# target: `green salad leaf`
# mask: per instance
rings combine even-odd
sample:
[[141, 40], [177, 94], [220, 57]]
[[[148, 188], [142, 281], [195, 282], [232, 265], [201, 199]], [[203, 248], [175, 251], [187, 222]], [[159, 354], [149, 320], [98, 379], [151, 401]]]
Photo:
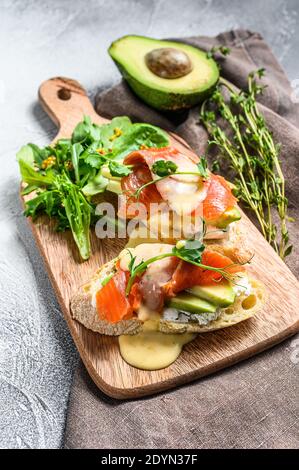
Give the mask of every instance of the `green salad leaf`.
[[90, 227], [96, 223], [98, 217], [95, 213], [95, 206], [92, 202], [92, 197], [105, 191], [109, 180], [101, 174], [103, 165], [109, 168], [111, 176], [120, 178], [131, 173], [130, 167], [122, 163], [123, 158], [132, 151], [142, 148], [157, 147], [163, 147], [169, 145], [169, 140], [167, 134], [156, 126], [141, 123], [133, 124], [129, 118], [124, 116], [114, 118], [111, 122], [100, 126], [92, 122], [89, 116], [85, 116], [82, 122], [78, 123], [73, 132], [71, 138], [60, 139], [52, 146], [47, 146], [43, 148], [31, 143], [22, 147], [17, 154], [17, 158], [23, 183], [27, 185], [22, 191], [22, 195], [27, 195], [35, 191], [35, 196], [26, 202], [24, 214], [34, 219], [40, 215], [45, 214], [56, 219], [56, 230], [60, 231], [71, 230], [81, 256], [85, 261], [90, 255], [90, 244], [89, 235]]
[[108, 165], [111, 175], [115, 177], [121, 177], [129, 175], [132, 171], [128, 166], [116, 161], [110, 161]]
[[29, 164], [22, 160], [20, 160], [19, 163], [20, 172], [22, 177], [23, 182], [27, 183], [28, 185], [32, 185], [40, 187], [52, 185], [54, 177], [53, 173], [49, 170], [46, 174], [42, 174], [38, 172], [31, 166]]
[[93, 178], [89, 179], [87, 184], [86, 185], [82, 187], [82, 193], [87, 197], [91, 197], [97, 194], [104, 192], [106, 188], [108, 183], [108, 179], [106, 178], [99, 172], [99, 173], [94, 176]]
[[55, 183], [60, 194], [62, 206], [65, 208], [65, 212], [75, 241], [79, 249], [81, 257], [86, 261], [90, 256], [90, 229], [91, 215], [94, 209], [88, 202], [79, 188], [70, 181], [67, 177], [59, 176]]
[[132, 124], [128, 131], [118, 138], [115, 142], [112, 149], [114, 158], [120, 160], [124, 159], [126, 155], [127, 155], [133, 151], [138, 150], [142, 148], [148, 148], [152, 147], [161, 148], [169, 145], [169, 139], [167, 134], [163, 131], [157, 127], [152, 125], [141, 123], [135, 123], [137, 124]]

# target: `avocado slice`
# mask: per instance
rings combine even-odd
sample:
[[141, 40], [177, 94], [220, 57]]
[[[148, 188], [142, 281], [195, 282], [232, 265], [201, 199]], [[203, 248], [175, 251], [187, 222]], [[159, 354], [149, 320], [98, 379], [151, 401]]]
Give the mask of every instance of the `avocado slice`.
[[108, 179], [108, 183], [106, 189], [106, 190], [117, 194], [121, 194], [122, 193], [121, 182], [121, 178], [117, 177], [113, 177], [110, 172], [108, 166], [103, 166], [101, 170], [101, 175]]
[[241, 214], [237, 207], [236, 206], [226, 211], [219, 217], [215, 223], [216, 227], [224, 229], [230, 224], [241, 219]]
[[114, 179], [109, 179], [108, 182], [106, 189], [106, 190], [117, 194], [121, 194], [122, 192], [121, 184], [119, 180], [118, 181]]
[[168, 303], [169, 307], [175, 308], [175, 309], [192, 313], [196, 314], [205, 312], [212, 313], [216, 311], [216, 306], [209, 302], [196, 296], [189, 294], [191, 293], [185, 293], [183, 292], [178, 295], [172, 298]]
[[230, 283], [228, 282], [220, 282], [222, 283], [215, 284], [208, 286], [195, 286], [187, 290], [193, 295], [197, 296], [202, 299], [204, 299], [220, 307], [226, 307], [234, 303], [235, 297], [235, 293]]
[[120, 38], [112, 43], [109, 49], [109, 53], [127, 82], [137, 95], [149, 105], [159, 110], [173, 110], [191, 107], [205, 99], [213, 90], [219, 78], [219, 69], [216, 63], [212, 58], [208, 58], [206, 52], [192, 46], [171, 41], [158, 40], [142, 36], [129, 35]]

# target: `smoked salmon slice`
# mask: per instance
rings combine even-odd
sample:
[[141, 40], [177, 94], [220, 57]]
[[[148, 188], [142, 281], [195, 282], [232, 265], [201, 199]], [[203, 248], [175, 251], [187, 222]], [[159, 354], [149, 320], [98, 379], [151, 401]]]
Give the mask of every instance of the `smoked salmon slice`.
[[[167, 202], [170, 208], [179, 214], [191, 214], [206, 197], [209, 184], [209, 180], [205, 180], [193, 173], [198, 173], [198, 168], [195, 162], [174, 148], [166, 147], [167, 148], [135, 151], [128, 155], [124, 160], [124, 164], [133, 166], [133, 172], [122, 179], [121, 184], [128, 203], [137, 202], [133, 195], [141, 186], [151, 181], [156, 181], [156, 184], [149, 185], [141, 191], [138, 201], [146, 206], [148, 216], [151, 203]], [[151, 172], [152, 165], [158, 160], [171, 161], [177, 165], [177, 171], [190, 174], [174, 174], [164, 179], [160, 180], [159, 176]], [[129, 210], [127, 210], [127, 216], [134, 217], [134, 212], [129, 214]]]
[[126, 198], [126, 206], [125, 211], [120, 211], [118, 216], [132, 218], [136, 215], [134, 210], [130, 209], [130, 206], [133, 207], [132, 204], [140, 203], [144, 205], [146, 209], [147, 213], [149, 213], [151, 203], [159, 203], [163, 201], [161, 196], [157, 189], [155, 184], [150, 185], [145, 188], [141, 191], [138, 199], [133, 196], [136, 191], [142, 186], [152, 180], [151, 172], [146, 164], [142, 163], [138, 163], [134, 168], [134, 172], [122, 178], [121, 183], [122, 190]]
[[[119, 264], [116, 265], [117, 270], [115, 274], [96, 294], [96, 301], [97, 309], [100, 319], [112, 323], [131, 318], [138, 309], [142, 303], [151, 310], [162, 311], [166, 298], [172, 297], [177, 293], [197, 285], [210, 285], [221, 280], [223, 276], [217, 272], [193, 265], [174, 256], [152, 263], [148, 268], [146, 272], [136, 279], [132, 287], [128, 296], [126, 296], [126, 287], [130, 276], [129, 271], [125, 271], [120, 268]], [[201, 263], [207, 266], [224, 269], [228, 274], [236, 274], [245, 270], [243, 266], [237, 265], [228, 257], [213, 251], [205, 250], [203, 253]]]
[[[181, 291], [197, 285], [210, 285], [221, 280], [223, 276], [219, 273], [214, 271], [205, 269], [191, 264], [185, 261], [181, 261], [174, 273], [170, 282], [169, 282], [164, 286], [164, 290], [167, 297], [170, 297]], [[246, 269], [242, 266], [234, 264], [230, 258], [216, 252], [205, 250], [203, 253], [201, 263], [207, 266], [224, 269], [229, 274], [236, 274], [245, 270]]]
[[210, 223], [215, 221], [227, 210], [233, 208], [237, 201], [237, 200], [232, 193], [231, 189], [228, 183], [222, 176], [211, 174], [210, 177], [210, 184], [208, 190], [207, 195], [203, 202], [203, 216], [204, 220]]
[[117, 273], [96, 293], [96, 304], [98, 313], [101, 320], [105, 320], [111, 323], [116, 323], [122, 320], [131, 318], [140, 305], [141, 299], [141, 295], [138, 283], [134, 283], [129, 296], [126, 296], [125, 292], [129, 276], [129, 272], [118, 269]]
[[[196, 163], [187, 156], [181, 153], [176, 148], [166, 147], [167, 148], [153, 149], [134, 151], [125, 158], [124, 163], [133, 166], [133, 172], [121, 180], [122, 189], [126, 197], [126, 211], [122, 209], [119, 214], [121, 216], [131, 218], [136, 215], [136, 211], [129, 208], [132, 203], [141, 202], [145, 207], [149, 217], [150, 203], [159, 203], [165, 200], [171, 209], [179, 214], [194, 214], [198, 209], [202, 209], [202, 215], [205, 221], [209, 223], [215, 223], [226, 210], [233, 208], [237, 200], [232, 193], [230, 186], [223, 177], [210, 173], [209, 178], [205, 180], [194, 175], [184, 175], [174, 174], [160, 181], [158, 179], [159, 177], [151, 172], [152, 165], [159, 160], [173, 161], [177, 166], [179, 171], [194, 173], [199, 172]], [[156, 184], [149, 185], [141, 191], [138, 201], [133, 195], [140, 187], [149, 182], [157, 180]]]

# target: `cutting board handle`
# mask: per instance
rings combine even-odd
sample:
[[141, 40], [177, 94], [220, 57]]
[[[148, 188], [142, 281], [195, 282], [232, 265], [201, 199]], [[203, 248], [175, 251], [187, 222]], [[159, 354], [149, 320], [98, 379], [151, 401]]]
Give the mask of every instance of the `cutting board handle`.
[[84, 88], [75, 80], [63, 77], [55, 77], [42, 83], [39, 89], [39, 100], [43, 108], [60, 130], [56, 138], [69, 136], [77, 123], [81, 121], [84, 115], [89, 115], [94, 123], [101, 124], [109, 122], [97, 114]]

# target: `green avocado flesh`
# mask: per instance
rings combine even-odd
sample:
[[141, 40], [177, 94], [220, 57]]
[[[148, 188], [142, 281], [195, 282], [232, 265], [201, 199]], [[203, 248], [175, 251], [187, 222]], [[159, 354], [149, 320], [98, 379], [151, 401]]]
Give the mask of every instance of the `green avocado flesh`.
[[215, 226], [219, 228], [225, 228], [231, 223], [237, 221], [241, 219], [241, 215], [237, 207], [234, 207], [224, 212], [219, 219], [215, 222]]
[[[194, 47], [184, 44], [168, 41], [158, 40], [141, 36], [125, 36], [112, 43], [109, 49], [109, 54], [115, 62], [123, 76], [130, 86], [139, 97], [148, 104], [153, 107], [162, 110], [173, 110], [192, 107], [194, 105], [204, 100], [213, 90], [219, 78], [219, 70], [217, 64], [212, 58], [208, 58], [206, 52]], [[146, 55], [160, 48], [172, 48], [183, 52], [187, 55], [191, 62], [192, 68], [190, 72], [185, 75], [178, 78], [162, 78], [151, 71], [148, 67], [146, 61]]]
[[192, 288], [188, 289], [188, 292], [195, 296], [197, 296], [201, 299], [204, 299], [220, 307], [226, 307], [230, 305], [234, 302], [235, 298], [235, 293], [231, 285], [227, 282], [223, 282], [215, 285], [207, 286], [195, 286]]
[[118, 181], [114, 179], [109, 179], [108, 182], [106, 189], [108, 191], [112, 192], [116, 194], [120, 194], [122, 193], [122, 189], [121, 186], [120, 181]]
[[174, 308], [178, 310], [186, 311], [194, 314], [207, 312], [212, 313], [216, 311], [216, 306], [209, 302], [196, 296], [183, 292], [174, 297], [169, 301], [168, 306]]

